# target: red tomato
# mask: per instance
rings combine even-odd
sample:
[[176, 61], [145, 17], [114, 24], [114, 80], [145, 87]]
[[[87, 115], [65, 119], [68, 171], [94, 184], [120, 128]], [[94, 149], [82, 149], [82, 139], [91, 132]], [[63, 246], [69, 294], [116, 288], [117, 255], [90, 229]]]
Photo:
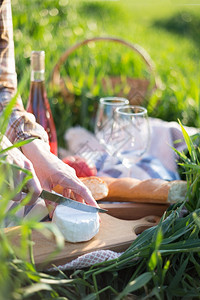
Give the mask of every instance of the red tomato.
[[97, 170], [95, 166], [88, 163], [87, 160], [81, 157], [77, 156], [68, 156], [63, 159], [63, 162], [67, 164], [73, 168], [75, 169], [77, 177], [83, 177], [96, 176], [97, 174]]

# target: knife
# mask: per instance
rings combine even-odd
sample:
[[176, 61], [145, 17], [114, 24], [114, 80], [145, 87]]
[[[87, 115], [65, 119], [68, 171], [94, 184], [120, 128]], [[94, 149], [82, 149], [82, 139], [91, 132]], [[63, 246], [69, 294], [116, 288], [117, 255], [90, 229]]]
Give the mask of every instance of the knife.
[[89, 212], [93, 212], [106, 213], [107, 211], [107, 210], [89, 205], [73, 200], [55, 192], [51, 192], [44, 190], [43, 190], [40, 195], [41, 198], [47, 200], [73, 208], [82, 211]]

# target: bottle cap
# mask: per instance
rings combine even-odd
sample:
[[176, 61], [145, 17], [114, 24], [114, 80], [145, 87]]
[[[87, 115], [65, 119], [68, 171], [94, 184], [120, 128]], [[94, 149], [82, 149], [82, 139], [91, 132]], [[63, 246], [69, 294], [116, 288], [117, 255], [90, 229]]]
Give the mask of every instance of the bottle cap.
[[31, 54], [31, 69], [34, 71], [41, 71], [45, 69], [45, 52], [43, 51], [32, 51]]

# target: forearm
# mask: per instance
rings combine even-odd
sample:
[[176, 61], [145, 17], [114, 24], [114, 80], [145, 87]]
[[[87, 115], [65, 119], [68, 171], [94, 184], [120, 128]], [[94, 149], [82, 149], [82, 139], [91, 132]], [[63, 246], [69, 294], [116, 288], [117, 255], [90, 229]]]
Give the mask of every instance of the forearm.
[[[43, 178], [44, 180], [47, 178], [53, 173], [52, 171], [55, 167], [55, 165], [58, 159], [57, 157], [55, 163], [54, 156], [50, 151], [50, 149], [49, 144], [43, 142], [43, 141], [36, 139], [30, 143], [22, 146], [21, 148], [24, 155], [29, 159], [30, 159], [35, 169], [37, 176], [39, 176], [42, 185], [43, 183]], [[42, 176], [39, 175], [42, 173]]]

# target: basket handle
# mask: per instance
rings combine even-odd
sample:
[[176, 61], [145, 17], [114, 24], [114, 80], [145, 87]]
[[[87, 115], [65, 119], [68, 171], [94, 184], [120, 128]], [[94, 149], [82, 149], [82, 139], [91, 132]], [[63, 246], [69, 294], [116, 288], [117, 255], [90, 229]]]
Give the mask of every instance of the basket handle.
[[128, 47], [134, 51], [135, 52], [139, 54], [146, 64], [149, 69], [149, 70], [154, 78], [155, 83], [154, 88], [158, 88], [161, 84], [160, 79], [156, 73], [155, 71], [155, 67], [154, 63], [148, 53], [140, 46], [136, 44], [133, 44], [122, 39], [113, 37], [94, 37], [92, 38], [83, 40], [83, 41], [77, 43], [71, 47], [66, 50], [61, 56], [55, 66], [53, 70], [52, 77], [52, 83], [56, 85], [60, 85], [60, 68], [63, 63], [68, 57], [68, 56], [83, 45], [85, 45], [91, 42], [101, 41], [105, 41], [116, 42], [124, 45]]

